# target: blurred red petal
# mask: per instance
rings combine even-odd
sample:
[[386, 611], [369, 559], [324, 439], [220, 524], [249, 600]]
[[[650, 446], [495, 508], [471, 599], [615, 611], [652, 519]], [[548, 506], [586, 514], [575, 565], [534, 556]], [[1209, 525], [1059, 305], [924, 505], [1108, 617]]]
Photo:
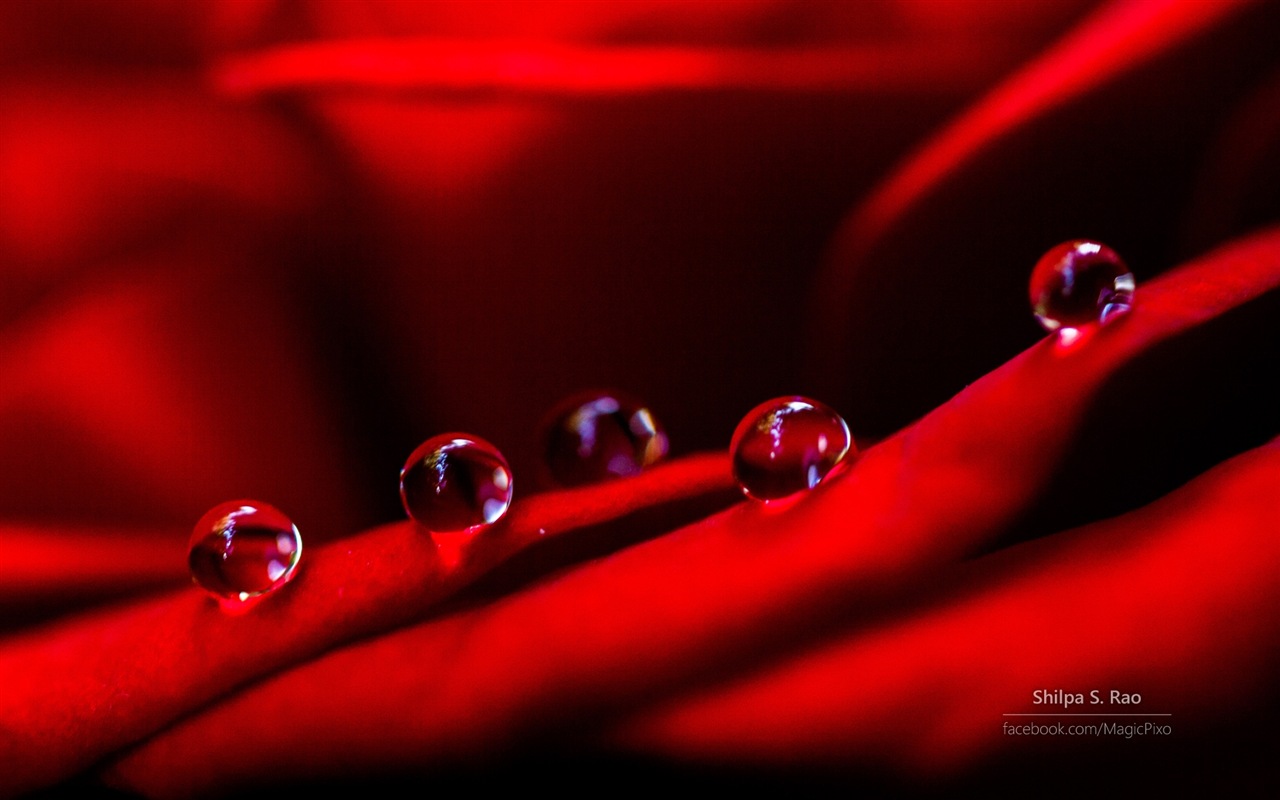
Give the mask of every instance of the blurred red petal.
[[[1269, 69], [1280, 19], [1276, 6], [1264, 3], [1189, 3], [1185, 2], [1110, 2], [948, 124], [907, 159], [845, 219], [810, 293], [808, 371], [822, 395], [874, 432], [889, 432], [943, 401], [978, 372], [989, 369], [1036, 334], [1025, 311], [1026, 276], [1044, 250], [1062, 240], [1084, 237], [1102, 240], [1119, 251], [1142, 280], [1192, 254], [1178, 249], [1186, 221], [1185, 195], [1217, 116]], [[847, 366], [839, 371], [822, 369], [832, 361]], [[878, 391], [884, 382], [896, 387], [892, 394]]]
[[[912, 205], [982, 147], [992, 146], [995, 141], [1051, 107], [1065, 103], [1079, 93], [1094, 89], [1157, 54], [1178, 47], [1184, 39], [1203, 35], [1250, 0], [1209, 3], [1188, 3], [1177, 0], [1122, 0], [1106, 4], [1056, 45], [1032, 61], [936, 135], [860, 205], [856, 214], [849, 220], [837, 246], [852, 260]], [[829, 295], [837, 299], [847, 296], [847, 279], [838, 272], [844, 261], [832, 263], [832, 273], [819, 285], [819, 293], [826, 294], [834, 286], [843, 289]]]
[[14, 519], [189, 525], [211, 505], [233, 497], [266, 495], [295, 512], [303, 526], [324, 539], [362, 515], [343, 458], [343, 439], [332, 431], [332, 398], [321, 381], [296, 309], [275, 276], [257, 274], [256, 248], [198, 237], [101, 264], [101, 272], [48, 293], [0, 332], [0, 470], [5, 476], [0, 512]]
[[854, 48], [750, 49], [654, 47], [589, 47], [534, 43], [388, 39], [309, 43], [231, 59], [217, 68], [213, 79], [223, 91], [237, 96], [270, 92], [333, 89], [441, 94], [505, 93], [576, 96], [611, 95], [668, 91], [963, 91], [983, 84], [1008, 60], [1006, 39], [993, 42], [956, 41], [895, 43]]
[[166, 530], [143, 532], [130, 528], [79, 528], [0, 524], [0, 551], [5, 554], [0, 564], [0, 628], [65, 610], [67, 606], [135, 594], [165, 586], [179, 585], [189, 579], [185, 569], [186, 542]]
[[293, 222], [314, 207], [323, 190], [304, 142], [273, 119], [215, 102], [202, 93], [199, 83], [182, 78], [123, 81], [67, 73], [41, 84], [30, 82], [0, 93], [0, 252], [12, 267], [3, 278], [10, 282], [18, 270], [35, 278], [106, 258], [169, 235], [176, 228], [189, 231], [234, 229], [241, 238]]

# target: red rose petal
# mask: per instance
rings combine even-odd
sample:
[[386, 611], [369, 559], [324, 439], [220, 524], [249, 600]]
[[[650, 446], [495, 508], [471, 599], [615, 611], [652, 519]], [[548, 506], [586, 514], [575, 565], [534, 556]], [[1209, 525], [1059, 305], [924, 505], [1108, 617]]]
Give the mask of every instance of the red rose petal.
[[427, 534], [409, 521], [391, 525], [305, 553], [294, 581], [244, 614], [225, 614], [216, 602], [195, 588], [126, 607], [95, 612], [56, 626], [6, 639], [0, 646], [0, 729], [22, 733], [0, 740], [0, 793], [26, 790], [56, 781], [80, 770], [102, 756], [147, 735], [241, 683], [315, 655], [337, 644], [410, 621], [511, 555], [543, 539], [620, 518], [640, 509], [723, 490], [730, 483], [727, 457], [716, 454], [660, 466], [633, 479], [531, 498], [514, 506], [503, 522], [480, 538], [456, 567], [446, 568]]
[[1089, 333], [1075, 348], [1048, 339], [983, 379], [913, 427], [866, 452], [847, 472], [786, 509], [746, 503], [677, 532], [579, 569], [487, 607], [434, 622], [335, 654], [259, 685], [154, 739], [120, 764], [116, 780], [151, 795], [181, 794], [193, 786], [221, 789], [289, 774], [323, 775], [348, 769], [413, 768], [496, 751], [527, 737], [626, 711], [674, 689], [767, 659], [823, 631], [854, 609], [882, 600], [886, 590], [927, 582], [936, 566], [981, 550], [1031, 501], [1053, 471], [1091, 399], [1112, 374], [1157, 343], [1280, 286], [1280, 233], [1272, 232], [1211, 255], [1143, 288], [1141, 303], [1123, 321]]
[[[1275, 502], [1276, 475], [1280, 473], [1280, 441], [1226, 463], [1159, 502], [1128, 515], [1015, 548], [962, 567], [947, 591], [922, 608], [839, 639], [764, 672], [640, 716], [618, 734], [627, 747], [710, 762], [851, 770], [855, 768], [890, 769], [900, 777], [967, 770], [1000, 755], [1052, 752], [1056, 764], [1083, 749], [1111, 750], [1123, 739], [1076, 738], [1012, 739], [1000, 725], [1106, 723], [1171, 725], [1179, 739], [1213, 737], [1217, 726], [1279, 697], [1273, 680], [1280, 629], [1280, 538], [1280, 505]], [[1002, 715], [1062, 712], [1171, 714], [1139, 718], [1029, 718]], [[1035, 703], [1036, 690], [1082, 694], [1080, 704]], [[1142, 696], [1138, 704], [1112, 704], [1110, 690]], [[1088, 692], [1099, 689], [1100, 705]]]
[[515, 46], [509, 43], [404, 38], [320, 42], [288, 46], [226, 61], [213, 73], [217, 87], [232, 95], [249, 95], [283, 91], [349, 89], [442, 94], [507, 92], [557, 96], [609, 96], [666, 91], [844, 91], [965, 90], [981, 84], [1008, 60], [1009, 41], [974, 42], [967, 39], [825, 49], [810, 47], [797, 50], [670, 47], [589, 47], [542, 43]]
[[256, 273], [257, 253], [195, 237], [171, 246], [158, 247], [101, 265], [101, 275], [63, 288], [5, 327], [0, 338], [0, 471], [6, 477], [0, 512], [16, 520], [47, 520], [59, 527], [71, 520], [107, 520], [151, 528], [178, 523], [182, 540], [200, 514], [219, 501], [245, 495], [268, 496], [297, 518], [302, 529], [317, 541], [351, 528], [354, 519], [365, 519], [343, 455], [342, 440], [332, 434], [333, 401], [307, 348], [305, 332], [284, 288]]
[[32, 618], [46, 617], [72, 606], [114, 597], [134, 595], [160, 587], [180, 585], [189, 579], [185, 566], [186, 543], [166, 530], [142, 532], [132, 528], [55, 528], [44, 526], [8, 524], [0, 527], [0, 592], [0, 627], [26, 623]]
[[[825, 398], [873, 433], [890, 432], [945, 400], [974, 375], [989, 369], [1038, 333], [1026, 313], [1025, 285], [1036, 259], [1054, 243], [1075, 238], [1096, 238], [1115, 248], [1135, 271], [1140, 286], [1158, 271], [1194, 253], [1177, 249], [1188, 217], [1182, 204], [1216, 117], [1269, 68], [1280, 19], [1277, 7], [1264, 3], [1188, 3], [1183, 2], [1109, 2], [934, 135], [847, 216], [810, 291], [808, 372]], [[867, 375], [895, 386], [894, 393], [880, 393]], [[832, 362], [846, 366], [841, 370], [822, 369]]]

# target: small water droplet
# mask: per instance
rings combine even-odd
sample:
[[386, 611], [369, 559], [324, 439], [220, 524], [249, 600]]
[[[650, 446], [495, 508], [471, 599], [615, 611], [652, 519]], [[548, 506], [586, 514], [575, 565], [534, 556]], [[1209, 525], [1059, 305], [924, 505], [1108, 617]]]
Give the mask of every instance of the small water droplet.
[[508, 510], [512, 497], [512, 476], [505, 458], [493, 445], [480, 438], [464, 433], [447, 433], [428, 439], [410, 455], [400, 475], [400, 489], [403, 505], [409, 516], [435, 534], [474, 533], [477, 529], [497, 522]]
[[214, 507], [199, 520], [190, 539], [188, 561], [193, 580], [212, 595], [224, 601], [244, 601], [276, 590], [293, 577], [301, 555], [302, 543], [299, 531], [289, 518], [279, 510], [265, 503], [248, 499], [225, 502]]
[[648, 408], [639, 400], [622, 392], [604, 391], [574, 395], [556, 406], [547, 416], [541, 426], [546, 466], [553, 482], [562, 486], [578, 486], [636, 474], [662, 459], [668, 451], [668, 440], [663, 428]]
[[813, 488], [830, 474], [847, 456], [856, 452], [846, 423], [834, 410], [814, 400], [796, 396], [785, 396], [762, 403], [746, 415], [736, 428], [730, 447], [734, 477], [747, 496], [764, 501], [779, 500]]
[[1135, 282], [1133, 274], [1115, 251], [1103, 244], [1085, 240], [1073, 240], [1061, 244], [1049, 250], [1034, 266], [1030, 283], [1030, 300], [1036, 317], [1047, 331], [1068, 331], [1093, 322], [1105, 322], [1128, 311], [1132, 305]]

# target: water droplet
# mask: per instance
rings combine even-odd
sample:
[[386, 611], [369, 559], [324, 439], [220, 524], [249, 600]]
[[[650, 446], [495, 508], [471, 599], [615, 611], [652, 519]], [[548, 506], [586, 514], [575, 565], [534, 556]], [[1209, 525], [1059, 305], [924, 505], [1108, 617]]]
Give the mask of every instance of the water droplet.
[[269, 504], [247, 499], [225, 502], [208, 511], [196, 525], [190, 540], [188, 561], [194, 582], [223, 601], [244, 601], [276, 590], [292, 578], [301, 555], [302, 543], [298, 529], [286, 515]]
[[747, 496], [765, 501], [782, 499], [813, 488], [850, 454], [856, 452], [847, 424], [834, 410], [814, 400], [796, 396], [774, 398], [758, 406], [746, 415], [736, 428], [730, 447], [734, 477]]
[[513, 491], [511, 471], [504, 457], [493, 445], [480, 438], [462, 433], [447, 433], [430, 438], [411, 453], [400, 475], [400, 487], [402, 502], [409, 516], [435, 534], [472, 533], [477, 529], [497, 522], [508, 511]]
[[1052, 248], [1037, 263], [1032, 273], [1030, 284], [1030, 298], [1035, 315], [1045, 329], [1051, 332], [1072, 330], [1092, 322], [1104, 322], [1129, 310], [1132, 304], [1135, 282], [1133, 274], [1115, 251], [1101, 243], [1085, 240], [1072, 240]]
[[608, 391], [586, 393], [573, 396], [556, 406], [547, 416], [542, 426], [542, 436], [546, 465], [553, 481], [561, 486], [578, 486], [615, 478], [634, 475], [663, 458], [668, 451], [668, 441], [664, 430], [647, 406], [635, 398], [620, 392]]

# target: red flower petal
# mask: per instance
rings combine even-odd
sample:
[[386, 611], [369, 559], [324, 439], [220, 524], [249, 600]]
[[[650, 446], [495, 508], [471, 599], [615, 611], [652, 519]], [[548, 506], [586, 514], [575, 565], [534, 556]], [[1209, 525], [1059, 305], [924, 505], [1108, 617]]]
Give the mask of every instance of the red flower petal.
[[0, 728], [23, 734], [0, 741], [0, 761], [10, 766], [0, 773], [0, 792], [14, 792], [51, 783], [77, 772], [105, 754], [142, 738], [237, 685], [314, 656], [340, 643], [409, 622], [517, 552], [545, 538], [619, 519], [635, 511], [715, 493], [729, 486], [728, 458], [713, 454], [663, 466], [629, 480], [532, 498], [514, 507], [500, 527], [486, 533], [456, 567], [446, 567], [426, 533], [408, 522], [391, 525], [305, 553], [296, 580], [243, 615], [230, 615], [196, 588], [119, 609], [100, 611], [45, 629], [10, 638], [0, 644]]
[[[1001, 723], [1169, 725], [1184, 746], [1189, 738], [1205, 746], [1253, 709], [1280, 700], [1273, 677], [1280, 620], [1276, 576], [1280, 574], [1280, 504], [1275, 503], [1275, 477], [1280, 468], [1280, 441], [1219, 467], [1157, 503], [1127, 515], [990, 556], [954, 571], [942, 593], [926, 594], [927, 604], [828, 643], [760, 673], [688, 698], [626, 724], [618, 737], [627, 747], [716, 763], [835, 769], [891, 769], [899, 779], [924, 774], [934, 777], [1004, 758], [1053, 753], [1055, 762], [1113, 751], [1121, 736], [1011, 739]], [[1065, 711], [1140, 715], [1086, 718], [1005, 716]], [[1083, 695], [1075, 705], [1036, 702], [1037, 691]], [[1138, 703], [1113, 703], [1111, 691], [1142, 696]], [[1267, 739], [1260, 736], [1248, 749], [1260, 753]], [[1150, 775], [1150, 784], [1163, 787], [1168, 776]], [[1130, 755], [1138, 764], [1148, 753]]]
[[288, 775], [318, 775], [359, 767], [410, 769], [497, 752], [532, 735], [540, 737], [630, 711], [676, 690], [769, 660], [885, 601], [886, 592], [927, 583], [941, 566], [986, 548], [1049, 479], [1089, 403], [1115, 372], [1158, 343], [1280, 287], [1280, 233], [1272, 232], [1211, 255], [1143, 288], [1141, 303], [1124, 321], [1092, 332], [1074, 348], [1048, 339], [985, 378], [905, 432], [867, 451], [848, 472], [787, 509], [744, 504], [677, 532], [584, 567], [482, 609], [458, 614], [337, 653], [263, 683], [146, 743], [119, 766], [115, 779], [151, 795], [176, 794], [195, 786], [222, 789]]

